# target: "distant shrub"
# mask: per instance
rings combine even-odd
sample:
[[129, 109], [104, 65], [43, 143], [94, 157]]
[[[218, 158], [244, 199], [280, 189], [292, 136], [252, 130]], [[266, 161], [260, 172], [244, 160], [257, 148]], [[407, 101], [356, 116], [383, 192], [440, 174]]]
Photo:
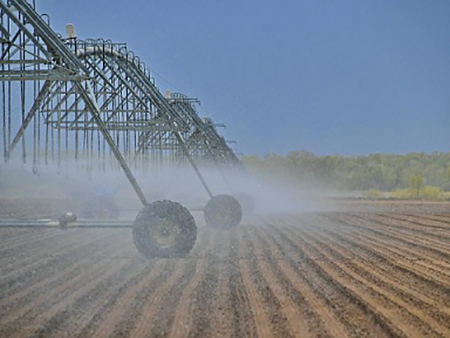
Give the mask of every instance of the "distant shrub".
[[413, 195], [410, 189], [395, 189], [390, 193], [390, 197], [396, 199], [410, 199], [414, 196]]
[[363, 193], [363, 197], [367, 199], [379, 199], [383, 197], [383, 193], [381, 191], [374, 189], [369, 189]]
[[428, 200], [440, 200], [444, 198], [443, 190], [437, 187], [430, 186], [426, 186], [422, 189], [421, 194], [422, 192], [422, 198]]
[[442, 193], [442, 199], [445, 200], [450, 200], [450, 192], [446, 191]]
[[412, 199], [435, 200], [442, 200], [450, 197], [450, 195], [443, 192], [441, 188], [430, 186], [423, 186], [420, 190], [408, 188], [406, 189], [397, 189], [392, 191], [389, 195], [390, 198], [399, 199]]

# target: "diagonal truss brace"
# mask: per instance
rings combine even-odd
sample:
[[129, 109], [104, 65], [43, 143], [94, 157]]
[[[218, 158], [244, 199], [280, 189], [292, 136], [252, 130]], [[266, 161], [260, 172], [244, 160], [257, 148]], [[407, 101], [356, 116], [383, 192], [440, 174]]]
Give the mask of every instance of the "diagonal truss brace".
[[101, 131], [104, 138], [110, 147], [112, 151], [119, 163], [121, 167], [138, 196], [140, 200], [144, 206], [148, 204], [146, 199], [140, 187], [131, 171], [128, 166], [125, 160], [108, 131], [100, 115], [100, 110], [97, 104], [94, 93], [90, 84], [89, 81], [84, 81], [86, 89], [80, 81], [76, 81], [76, 84], [80, 91], [80, 93], [83, 97], [86, 104], [89, 107], [92, 114]]

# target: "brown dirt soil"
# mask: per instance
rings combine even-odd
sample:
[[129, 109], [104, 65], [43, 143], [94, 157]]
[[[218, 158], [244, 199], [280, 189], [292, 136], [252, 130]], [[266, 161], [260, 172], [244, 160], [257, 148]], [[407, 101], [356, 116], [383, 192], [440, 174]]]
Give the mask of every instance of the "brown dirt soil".
[[[450, 203], [352, 202], [341, 202], [341, 211], [335, 211], [257, 216], [246, 220], [236, 230], [224, 231], [207, 228], [201, 219], [197, 219], [199, 237], [193, 251], [185, 258], [145, 260], [136, 252], [129, 229], [32, 229], [0, 228], [0, 337], [44, 336], [49, 337], [105, 337], [146, 336], [196, 337], [201, 336], [265, 336], [401, 337], [450, 337]], [[44, 202], [41, 213], [47, 207]]]

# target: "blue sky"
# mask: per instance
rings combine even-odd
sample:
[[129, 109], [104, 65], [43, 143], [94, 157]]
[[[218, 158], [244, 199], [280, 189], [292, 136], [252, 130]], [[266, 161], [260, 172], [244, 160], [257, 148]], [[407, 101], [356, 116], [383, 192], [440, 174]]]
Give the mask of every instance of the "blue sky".
[[159, 89], [181, 92], [201, 100], [200, 113], [226, 125], [225, 138], [239, 142], [232, 149], [243, 154], [287, 153], [292, 150], [308, 150], [322, 155], [331, 154], [405, 153], [415, 151], [450, 151], [450, 1], [446, 0], [229, 0], [149, 0], [37, 1], [38, 12], [50, 14], [52, 27], [62, 34], [66, 23], [73, 22], [79, 38], [100, 37], [126, 43], [151, 68]]

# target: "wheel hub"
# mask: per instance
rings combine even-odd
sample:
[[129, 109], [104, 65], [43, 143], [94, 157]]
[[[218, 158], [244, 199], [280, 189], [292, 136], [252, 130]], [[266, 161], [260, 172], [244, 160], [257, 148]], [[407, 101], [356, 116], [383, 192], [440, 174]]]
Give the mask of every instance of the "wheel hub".
[[160, 224], [152, 229], [149, 234], [152, 241], [159, 246], [164, 247], [168, 247], [174, 245], [176, 241], [177, 236], [179, 232], [178, 227], [173, 224], [168, 220], [162, 219]]

